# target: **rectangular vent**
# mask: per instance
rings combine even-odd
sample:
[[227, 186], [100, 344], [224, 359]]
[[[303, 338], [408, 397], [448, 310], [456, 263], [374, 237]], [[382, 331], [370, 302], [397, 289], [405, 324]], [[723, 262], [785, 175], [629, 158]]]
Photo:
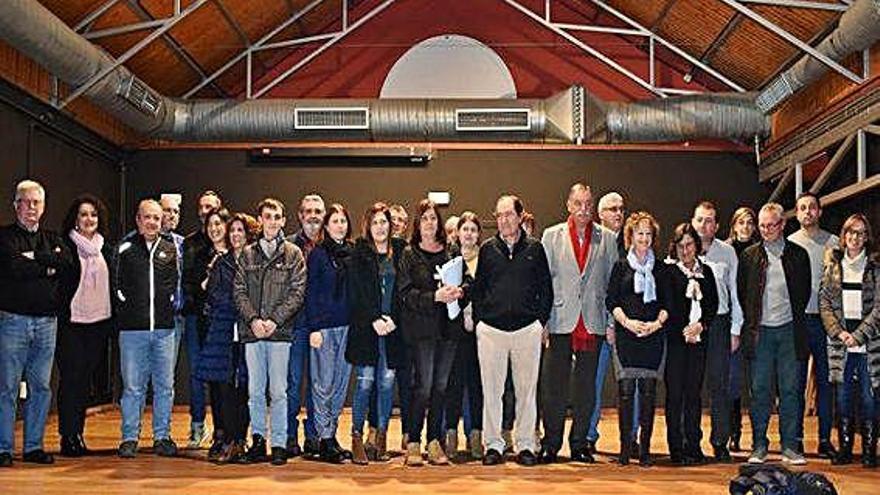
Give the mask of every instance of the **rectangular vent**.
[[456, 118], [455, 123], [456, 131], [472, 132], [481, 131], [530, 131], [530, 108], [506, 108], [500, 109], [482, 108], [480, 109], [456, 109]]
[[161, 108], [162, 101], [159, 95], [150, 89], [145, 83], [133, 76], [120, 84], [117, 93], [127, 102], [143, 113], [152, 116], [156, 116]]
[[773, 110], [794, 93], [792, 86], [785, 75], [783, 75], [768, 86], [759, 94], [755, 101], [756, 106], [765, 114], [770, 114]]
[[334, 108], [327, 107], [323, 108], [295, 108], [295, 130], [364, 130], [369, 129], [369, 107], [350, 107], [344, 108], [340, 107]]

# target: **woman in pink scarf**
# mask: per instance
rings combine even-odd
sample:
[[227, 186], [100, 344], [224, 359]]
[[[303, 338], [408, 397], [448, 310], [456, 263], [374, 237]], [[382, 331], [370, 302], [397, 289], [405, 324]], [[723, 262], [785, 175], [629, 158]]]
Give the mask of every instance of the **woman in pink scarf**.
[[59, 432], [61, 439], [61, 456], [79, 457], [89, 453], [83, 438], [86, 408], [90, 402], [90, 382], [107, 354], [108, 339], [112, 330], [112, 313], [110, 291], [110, 259], [112, 251], [105, 238], [108, 221], [107, 209], [101, 200], [91, 195], [82, 195], [73, 201], [62, 226], [62, 234], [75, 258], [74, 269], [62, 275], [60, 285], [64, 303], [59, 312], [59, 327], [57, 349], [57, 358], [60, 378], [58, 394]]

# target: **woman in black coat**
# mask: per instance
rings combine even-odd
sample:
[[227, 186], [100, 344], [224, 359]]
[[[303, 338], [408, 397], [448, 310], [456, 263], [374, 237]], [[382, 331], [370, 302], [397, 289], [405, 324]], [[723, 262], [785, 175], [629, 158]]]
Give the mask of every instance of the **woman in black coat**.
[[442, 218], [433, 202], [427, 199], [420, 202], [414, 216], [413, 232], [412, 237], [401, 258], [398, 280], [402, 312], [403, 337], [414, 366], [414, 378], [410, 410], [406, 464], [413, 466], [421, 465], [421, 433], [428, 408], [427, 420], [428, 462], [437, 465], [445, 465], [450, 462], [440, 442], [443, 431], [443, 408], [446, 389], [455, 354], [457, 341], [461, 335], [460, 325], [452, 324], [447, 315], [447, 303], [460, 299], [463, 294], [459, 286], [442, 286], [435, 278], [439, 268], [451, 259], [446, 244], [446, 235]]
[[706, 460], [700, 446], [702, 436], [701, 423], [701, 393], [706, 363], [706, 336], [702, 333], [708, 329], [717, 311], [718, 302], [717, 289], [712, 270], [696, 257], [702, 250], [700, 237], [690, 223], [682, 223], [675, 228], [669, 248], [664, 290], [669, 318], [666, 323], [667, 349], [667, 359], [665, 372], [667, 441], [673, 464], [702, 464]]
[[387, 205], [380, 202], [373, 205], [366, 211], [362, 224], [362, 238], [357, 240], [349, 262], [347, 282], [351, 315], [349, 332], [345, 355], [346, 360], [353, 365], [356, 382], [352, 408], [352, 462], [356, 464], [367, 464], [368, 460], [363, 441], [363, 431], [374, 386], [377, 390], [376, 408], [377, 412], [377, 459], [387, 460], [385, 448], [388, 423], [391, 411], [395, 370], [402, 362], [402, 342], [397, 327], [399, 312], [397, 300], [399, 261], [403, 248], [403, 242], [390, 237], [391, 217]]
[[79, 457], [89, 453], [83, 437], [86, 408], [89, 404], [90, 383], [100, 365], [106, 358], [109, 339], [113, 331], [111, 296], [112, 249], [106, 237], [109, 218], [106, 207], [100, 199], [91, 195], [82, 195], [74, 200], [63, 222], [62, 234], [74, 256], [74, 269], [60, 274], [60, 283], [63, 305], [59, 314], [58, 346], [56, 356], [59, 372], [58, 407], [61, 456]]

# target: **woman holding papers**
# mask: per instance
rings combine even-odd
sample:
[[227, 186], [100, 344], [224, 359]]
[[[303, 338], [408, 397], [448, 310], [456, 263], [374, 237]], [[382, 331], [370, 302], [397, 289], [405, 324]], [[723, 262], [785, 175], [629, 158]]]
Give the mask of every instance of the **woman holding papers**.
[[409, 423], [409, 439], [405, 461], [408, 466], [422, 466], [421, 447], [421, 434], [427, 408], [428, 463], [445, 466], [449, 461], [440, 442], [442, 431], [444, 398], [458, 340], [462, 332], [459, 324], [450, 320], [449, 316], [454, 310], [447, 310], [447, 304], [462, 298], [462, 289], [457, 285], [442, 285], [434, 276], [440, 276], [441, 268], [450, 260], [443, 221], [433, 202], [423, 199], [415, 212], [411, 242], [402, 255], [398, 277], [404, 342], [413, 361], [414, 376]]
[[[473, 305], [459, 301], [462, 307], [462, 322], [465, 332], [459, 341], [447, 389], [445, 411], [446, 429], [445, 447], [447, 454], [454, 455], [457, 449], [458, 429], [459, 418], [464, 418], [464, 425], [467, 436], [467, 454], [473, 459], [482, 459], [482, 423], [483, 397], [473, 314]], [[477, 271], [481, 224], [476, 214], [470, 211], [462, 213], [457, 224], [458, 244], [450, 247], [453, 257], [461, 255], [463, 259], [464, 278], [472, 281]], [[467, 414], [463, 414], [463, 401], [467, 391]]]

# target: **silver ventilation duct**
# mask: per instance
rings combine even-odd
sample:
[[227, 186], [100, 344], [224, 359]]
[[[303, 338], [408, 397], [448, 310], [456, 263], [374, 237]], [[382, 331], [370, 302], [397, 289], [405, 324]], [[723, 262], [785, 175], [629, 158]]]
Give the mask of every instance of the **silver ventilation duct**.
[[[837, 28], [816, 47], [817, 51], [838, 63], [850, 54], [864, 50], [874, 44], [880, 37], [880, 0], [857, 0], [842, 14]], [[793, 65], [769, 83], [756, 99], [755, 103], [765, 113], [770, 113], [802, 88], [822, 76], [829, 68], [812, 56], [804, 55]]]
[[720, 95], [689, 96], [625, 104], [603, 102], [586, 94], [583, 88], [576, 86], [545, 99], [456, 100], [450, 99], [295, 100], [289, 99], [231, 100], [178, 100], [159, 94], [121, 65], [113, 68], [114, 60], [99, 48], [83, 38], [35, 0], [0, 0], [0, 37], [72, 87], [78, 87], [104, 71], [108, 74], [84, 93], [112, 115], [147, 137], [194, 142], [257, 141], [455, 141], [564, 143], [680, 141], [704, 138], [744, 139], [769, 133], [769, 122], [748, 98]]

